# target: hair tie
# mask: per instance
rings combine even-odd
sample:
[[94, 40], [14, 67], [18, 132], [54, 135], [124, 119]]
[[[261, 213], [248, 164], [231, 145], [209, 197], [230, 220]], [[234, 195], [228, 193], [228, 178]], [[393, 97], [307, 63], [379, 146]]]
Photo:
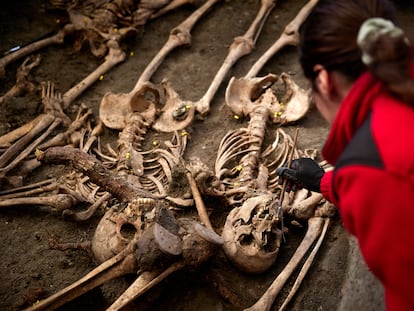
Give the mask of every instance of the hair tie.
[[[358, 45], [362, 51], [362, 62], [366, 65], [370, 65], [375, 60], [369, 52], [374, 43], [383, 35], [387, 35], [392, 38], [395, 38], [400, 36], [404, 36], [404, 31], [391, 22], [391, 21], [376, 17], [368, 19], [361, 25], [358, 35], [357, 40]], [[408, 37], [407, 39], [405, 36], [404, 40], [407, 45], [409, 45]]]

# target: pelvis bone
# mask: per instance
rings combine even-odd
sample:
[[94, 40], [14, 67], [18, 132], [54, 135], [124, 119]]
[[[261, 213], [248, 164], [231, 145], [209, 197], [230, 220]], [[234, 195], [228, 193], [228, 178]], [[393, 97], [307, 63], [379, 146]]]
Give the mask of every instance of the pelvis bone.
[[229, 214], [223, 229], [222, 236], [224, 243], [223, 248], [227, 256], [237, 267], [246, 272], [251, 273], [260, 273], [268, 269], [276, 260], [280, 244], [282, 233], [278, 227], [278, 219], [276, 211], [278, 202], [271, 193], [264, 193], [257, 196], [247, 199], [241, 207], [233, 208]]
[[261, 94], [264, 90], [273, 86], [279, 88], [278, 82], [286, 95], [279, 101], [279, 105], [273, 105], [271, 113], [272, 122], [282, 124], [291, 123], [299, 120], [304, 117], [310, 107], [310, 100], [309, 91], [304, 90], [295, 83], [288, 74], [282, 73], [279, 78], [273, 74], [268, 74], [267, 76], [254, 78], [246, 78], [236, 79], [233, 77], [230, 81], [226, 91], [226, 103], [236, 115], [241, 116], [249, 115], [254, 106], [253, 103]]

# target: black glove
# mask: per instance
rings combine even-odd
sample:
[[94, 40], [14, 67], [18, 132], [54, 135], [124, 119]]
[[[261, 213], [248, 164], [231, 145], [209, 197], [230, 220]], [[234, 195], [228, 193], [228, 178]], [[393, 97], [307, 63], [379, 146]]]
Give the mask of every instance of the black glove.
[[310, 158], [301, 158], [292, 160], [291, 167], [280, 167], [276, 169], [276, 174], [279, 175], [279, 183], [283, 183], [284, 178], [287, 180], [286, 191], [295, 191], [299, 189], [305, 188], [311, 191], [320, 192], [320, 182], [325, 172], [317, 163], [317, 162]]

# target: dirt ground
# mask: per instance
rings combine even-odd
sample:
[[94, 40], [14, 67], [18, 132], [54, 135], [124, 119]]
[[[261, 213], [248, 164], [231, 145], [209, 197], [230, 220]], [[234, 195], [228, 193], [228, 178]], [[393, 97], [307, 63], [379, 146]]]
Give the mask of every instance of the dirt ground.
[[[0, 255], [0, 310], [21, 310], [69, 285], [91, 271], [97, 264], [88, 250], [69, 249], [65, 251], [49, 249], [49, 241], [78, 242], [90, 240], [104, 211], [98, 211], [93, 218], [83, 223], [67, 220], [49, 209], [32, 206], [3, 207], [0, 214], [0, 232], [2, 248]], [[277, 262], [268, 272], [254, 276], [243, 274], [230, 265], [221, 253], [197, 271], [185, 270], [176, 273], [147, 294], [135, 301], [129, 308], [133, 310], [201, 310], [240, 310], [256, 301], [287, 262], [303, 235], [305, 229], [295, 229], [286, 234], [286, 243], [282, 244]], [[226, 0], [218, 3], [192, 30], [192, 46], [179, 48], [171, 53], [151, 78], [156, 84], [166, 77], [183, 99], [196, 101], [202, 97], [223, 61], [234, 37], [244, 34], [254, 18], [260, 5], [258, 0]], [[192, 136], [184, 157], [201, 156], [206, 164], [213, 167], [219, 142], [228, 130], [247, 125], [246, 120], [236, 121], [224, 102], [224, 92], [231, 76], [242, 77], [279, 36], [285, 25], [295, 16], [306, 0], [278, 1], [267, 21], [252, 53], [240, 60], [232, 69], [219, 89], [211, 105], [211, 113], [203, 120], [196, 120], [188, 130]], [[32, 93], [6, 101], [0, 108], [0, 136], [39, 115], [40, 103], [40, 82], [53, 81], [60, 92], [64, 93], [80, 81], [103, 61], [91, 55], [87, 46], [75, 54], [69, 40], [62, 45], [53, 46], [40, 50], [41, 64], [33, 70], [30, 78], [37, 87]], [[185, 6], [147, 24], [139, 35], [124, 44], [128, 58], [113, 69], [75, 101], [74, 105], [85, 104], [98, 115], [100, 102], [105, 92], [126, 93], [132, 90], [139, 75], [166, 41], [170, 31], [192, 12], [193, 7]], [[348, 265], [348, 236], [342, 227], [340, 218], [336, 215], [314, 264], [299, 291], [289, 306], [288, 310], [336, 310], [343, 295], [342, 288]], [[53, 29], [59, 16], [47, 9], [46, 1], [40, 0], [28, 1], [16, 0], [0, 3], [0, 51], [28, 42]], [[111, 281], [64, 306], [59, 310], [104, 310], [133, 281], [133, 275]], [[298, 148], [321, 149], [328, 132], [328, 126], [313, 106], [306, 117], [296, 124], [285, 127], [290, 135], [299, 126]], [[288, 72], [301, 87], [308, 87], [301, 73], [295, 48], [286, 48], [264, 66], [260, 74]], [[414, 33], [414, 5], [398, 2], [397, 7], [403, 27], [412, 37]], [[24, 182], [28, 183], [61, 175], [65, 168], [61, 166], [44, 166], [34, 171]], [[6, 66], [6, 77], [0, 84], [1, 96], [14, 84], [16, 71], [22, 60]], [[234, 289], [234, 297], [222, 297], [219, 282]], [[116, 130], [104, 129], [105, 141], [115, 141], [118, 134]], [[207, 207], [217, 213], [221, 207], [207, 201]], [[288, 292], [284, 291], [274, 304], [275, 310]], [[268, 133], [276, 128], [269, 125]], [[6, 189], [7, 185], [1, 185], [0, 190]], [[293, 280], [288, 282], [287, 287], [293, 285]]]

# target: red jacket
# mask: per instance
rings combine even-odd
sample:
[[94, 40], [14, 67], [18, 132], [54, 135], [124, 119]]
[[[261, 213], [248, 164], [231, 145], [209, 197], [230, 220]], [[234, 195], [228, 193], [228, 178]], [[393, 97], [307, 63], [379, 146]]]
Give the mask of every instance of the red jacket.
[[[321, 191], [326, 198], [337, 206], [346, 229], [358, 239], [362, 254], [368, 266], [384, 285], [387, 310], [392, 311], [414, 310], [414, 171], [414, 107], [398, 100], [388, 94], [381, 83], [369, 73], [364, 73], [354, 84], [342, 103], [322, 152], [323, 157], [331, 164], [335, 166], [334, 170], [325, 174], [321, 182]], [[414, 77], [414, 65], [410, 70]]]

